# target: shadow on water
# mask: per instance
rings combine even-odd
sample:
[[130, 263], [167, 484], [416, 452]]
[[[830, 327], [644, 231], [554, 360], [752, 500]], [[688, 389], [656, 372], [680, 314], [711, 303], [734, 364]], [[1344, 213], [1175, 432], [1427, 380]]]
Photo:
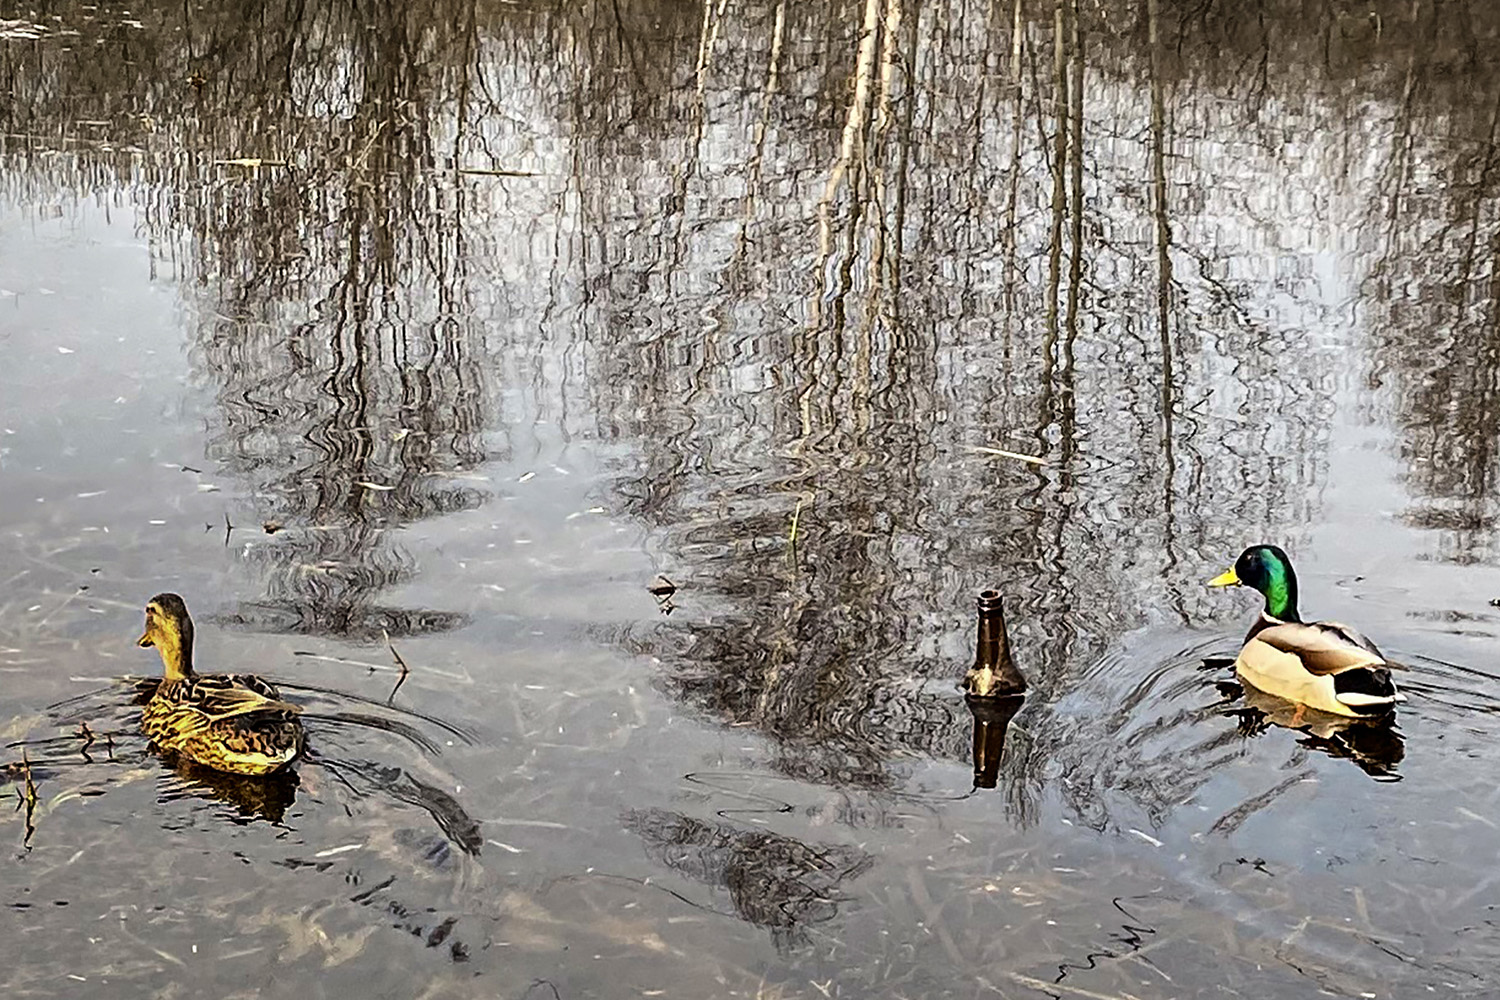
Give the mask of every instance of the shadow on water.
[[[53, 939], [0, 986], [39, 994], [75, 967], [150, 995], [168, 975], [212, 988], [276, 954], [289, 981], [467, 997], [473, 986], [366, 943], [382, 924], [489, 975], [490, 992], [557, 996], [837, 988], [845, 993], [1300, 996], [1390, 989], [1483, 997], [1500, 953], [1487, 935], [1495, 679], [1477, 668], [1493, 639], [1500, 414], [1499, 16], [1482, 3], [1185, 2], [487, 3], [441, 0], [371, 7], [334, 2], [211, 7], [58, 3], [0, 21], [0, 259], [0, 400], [2, 734], [28, 751], [5, 770], [27, 828], [12, 884], [77, 894], [112, 860], [96, 909], [122, 931], [85, 948], [75, 919], [26, 911]], [[219, 606], [226, 656], [294, 666], [317, 749], [292, 787], [252, 789], [150, 758], [115, 687], [45, 713], [75, 677], [117, 676], [109, 618], [165, 577]], [[1238, 612], [1201, 587], [1210, 567], [1262, 538], [1308, 554], [1309, 587], [1416, 664], [1398, 729], [1310, 721], [1198, 669]], [[952, 686], [970, 656], [968, 596], [989, 585], [1005, 594], [1028, 703], [965, 706]], [[410, 639], [427, 665], [396, 699], [337, 691], [390, 638]], [[221, 942], [218, 980], [177, 956], [200, 939]], [[673, 582], [654, 608], [640, 586], [659, 572]]]
[[621, 818], [625, 828], [640, 836], [649, 855], [663, 866], [689, 879], [727, 892], [735, 914], [751, 924], [767, 929], [779, 949], [805, 944], [818, 926], [836, 917], [840, 903], [850, 899], [839, 891], [843, 883], [857, 878], [871, 867], [875, 860], [865, 853], [841, 844], [814, 845], [769, 832], [704, 821], [684, 814], [655, 809], [628, 812]]

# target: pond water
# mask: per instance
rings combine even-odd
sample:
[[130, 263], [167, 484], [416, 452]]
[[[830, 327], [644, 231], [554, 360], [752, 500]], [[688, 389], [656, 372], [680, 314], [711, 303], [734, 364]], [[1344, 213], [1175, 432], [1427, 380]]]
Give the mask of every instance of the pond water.
[[[0, 4], [0, 789], [1, 992], [7, 997], [1309, 997], [1491, 996], [1500, 961], [1500, 668], [1494, 664], [1500, 587], [1500, 12], [1475, 2], [1059, 3], [1001, 0], [483, 2], [164, 4]], [[1293, 553], [1306, 613], [1353, 622], [1409, 667], [1397, 728], [1317, 729], [1238, 692], [1224, 666], [1258, 607], [1253, 594], [1204, 587], [1245, 545], [1267, 540]], [[199, 668], [265, 673], [306, 709], [312, 754], [289, 780], [250, 783], [162, 761], [138, 734], [133, 682], [161, 669], [134, 641], [149, 597], [180, 592], [197, 619]], [[990, 788], [974, 787], [973, 718], [954, 686], [973, 656], [974, 594], [1002, 590], [1017, 660], [1031, 681]]]

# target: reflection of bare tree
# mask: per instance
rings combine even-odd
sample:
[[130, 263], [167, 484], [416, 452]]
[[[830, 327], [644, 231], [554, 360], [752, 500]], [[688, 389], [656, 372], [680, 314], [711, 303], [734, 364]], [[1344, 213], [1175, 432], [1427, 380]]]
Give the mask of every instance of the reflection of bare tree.
[[[479, 506], [485, 493], [443, 480], [471, 469], [485, 458], [487, 349], [469, 297], [469, 182], [454, 169], [491, 165], [465, 148], [469, 91], [457, 86], [479, 41], [473, 11], [456, 19], [442, 2], [367, 10], [341, 4], [156, 12], [155, 37], [171, 40], [128, 58], [110, 50], [130, 43], [102, 29], [84, 57], [48, 50], [45, 62], [76, 84], [83, 60], [120, 76], [91, 97], [145, 90], [145, 106], [133, 109], [133, 122], [152, 151], [136, 189], [153, 238], [173, 247], [197, 324], [190, 353], [198, 371], [215, 385], [220, 417], [210, 432], [209, 455], [251, 486], [262, 519], [285, 528], [250, 551], [268, 576], [268, 594], [234, 617], [253, 626], [364, 637], [452, 627], [463, 619], [455, 613], [378, 606], [375, 597], [415, 569], [390, 532], [413, 520]], [[15, 130], [37, 132], [56, 86], [47, 72], [28, 78], [36, 91]], [[107, 121], [118, 109], [93, 111]]]
[[[505, 369], [563, 432], [623, 445], [617, 488], [684, 589], [678, 615], [638, 643], [663, 658], [665, 687], [706, 714], [771, 735], [779, 768], [812, 780], [889, 790], [906, 756], [967, 759], [962, 710], [948, 686], [966, 663], [967, 595], [992, 584], [1010, 598], [1016, 648], [1043, 713], [1125, 629], [1208, 616], [1197, 577], [1254, 536], [1294, 542], [1319, 505], [1336, 380], [1324, 358], [1351, 347], [1340, 289], [1323, 289], [1349, 188], [1375, 174], [1386, 190], [1365, 231], [1375, 245], [1376, 379], [1391, 379], [1421, 521], [1457, 530], [1466, 559], [1490, 536], [1500, 413], [1494, 279], [1497, 102], [1444, 82], [1500, 32], [1490, 12], [1424, 1], [1369, 18], [1286, 0], [1257, 4], [911, 3], [688, 5], [639, 0], [557, 7], [430, 0], [398, 9], [332, 5], [156, 11], [150, 47], [101, 31], [75, 45], [0, 48], [15, 99], [0, 107], [7, 185], [131, 189], [164, 265], [186, 271], [196, 323], [192, 358], [220, 402], [210, 448], [285, 529], [252, 550], [268, 590], [242, 617], [272, 627], [362, 636], [451, 626], [453, 615], [379, 606], [375, 596], [415, 572], [391, 529], [483, 501], [460, 477], [484, 458]], [[1062, 730], [1041, 719], [1017, 755], [1018, 799], [1030, 799]], [[1346, 118], [1391, 129], [1390, 148], [1372, 151]], [[1146, 766], [1119, 784], [1144, 798], [1161, 776]], [[1086, 778], [1067, 794], [1088, 811]]]
[[1500, 155], [1500, 88], [1493, 75], [1468, 72], [1476, 51], [1491, 51], [1500, 29], [1493, 15], [1473, 23], [1438, 4], [1417, 4], [1390, 25], [1412, 43], [1387, 71], [1387, 85], [1398, 98], [1376, 110], [1391, 139], [1382, 156], [1379, 195], [1368, 202], [1363, 219], [1371, 325], [1376, 334], [1371, 383], [1388, 387], [1402, 433], [1400, 454], [1416, 504], [1406, 512], [1410, 523], [1441, 532], [1443, 557], [1463, 563], [1496, 559], [1495, 529], [1500, 520], [1496, 485], [1500, 474], [1500, 293], [1495, 262], [1500, 246]]
[[769, 930], [778, 947], [785, 948], [805, 942], [808, 927], [833, 919], [843, 898], [839, 888], [868, 870], [874, 859], [855, 848], [835, 844], [816, 846], [763, 830], [746, 830], [720, 823], [710, 823], [663, 809], [629, 811], [623, 818], [624, 825], [642, 838], [650, 855], [661, 864], [692, 880], [726, 889], [737, 914], [746, 921]]
[[[1258, 279], [1265, 212], [1206, 180], [1212, 170], [1249, 185], [1276, 160], [1274, 150], [1198, 166], [1180, 156], [1176, 144], [1243, 133], [1245, 111], [1195, 97], [1183, 74], [1178, 5], [1161, 3], [1157, 53], [1144, 62], [1134, 36], [1070, 3], [1000, 19], [928, 17], [897, 0], [851, 8], [847, 65], [787, 55], [802, 33], [726, 23], [713, 37], [741, 65], [777, 67], [746, 100], [745, 114], [769, 118], [764, 134], [813, 151], [776, 174], [751, 151], [744, 181], [811, 193], [771, 214], [763, 191], [745, 202], [765, 214], [739, 223], [748, 238], [728, 253], [707, 219], [673, 203], [673, 232], [700, 235], [677, 253], [689, 273], [738, 275], [741, 265], [769, 275], [747, 302], [727, 302], [717, 287], [682, 287], [667, 307], [645, 295], [629, 299], [636, 349], [613, 353], [592, 388], [603, 428], [639, 438], [644, 458], [620, 487], [685, 581], [680, 614], [642, 644], [666, 662], [668, 690], [713, 716], [775, 736], [774, 766], [806, 779], [870, 789], [893, 788], [906, 755], [968, 759], [961, 709], [949, 690], [966, 663], [966, 594], [995, 585], [1012, 600], [1017, 655], [1047, 705], [1123, 627], [1200, 615], [1202, 553], [1236, 549], [1246, 533], [1294, 537], [1315, 501], [1327, 436], [1319, 418], [1334, 387], [1304, 350], [1306, 315], [1277, 313], [1284, 288]], [[596, 242], [614, 247], [616, 266], [583, 265], [592, 285], [619, 282], [619, 267], [657, 259], [651, 239], [629, 220], [598, 213]], [[1016, 742], [1014, 803], [1025, 817], [1056, 734], [1039, 719], [1036, 738]], [[668, 141], [633, 153], [638, 174], [668, 176], [675, 148]], [[1013, 68], [1007, 88], [960, 71], [1004, 52]], [[785, 94], [819, 94], [828, 126], [811, 128]], [[1042, 468], [993, 455], [993, 449], [1044, 456]], [[815, 239], [782, 224], [787, 216], [816, 222]], [[976, 121], [987, 123], [974, 142], [952, 142]], [[1223, 231], [1226, 213], [1244, 219], [1244, 230]], [[606, 133], [596, 140], [601, 151], [625, 148]], [[1301, 456], [1297, 463], [1267, 463], [1271, 452]], [[709, 613], [695, 620], [686, 602], [697, 598]], [[1304, 269], [1311, 247], [1287, 254]]]

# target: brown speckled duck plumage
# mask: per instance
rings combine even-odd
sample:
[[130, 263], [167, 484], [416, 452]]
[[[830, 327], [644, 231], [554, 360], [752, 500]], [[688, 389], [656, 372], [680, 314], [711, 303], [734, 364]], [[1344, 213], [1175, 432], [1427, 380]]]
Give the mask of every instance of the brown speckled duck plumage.
[[261, 678], [247, 674], [198, 674], [192, 668], [193, 624], [181, 596], [165, 592], [152, 598], [146, 609], [146, 627], [137, 644], [157, 647], [164, 663], [165, 677], [143, 709], [142, 730], [157, 746], [213, 768], [234, 773], [258, 775], [272, 773], [290, 764], [304, 749], [304, 736], [297, 707], [282, 700], [278, 688]]

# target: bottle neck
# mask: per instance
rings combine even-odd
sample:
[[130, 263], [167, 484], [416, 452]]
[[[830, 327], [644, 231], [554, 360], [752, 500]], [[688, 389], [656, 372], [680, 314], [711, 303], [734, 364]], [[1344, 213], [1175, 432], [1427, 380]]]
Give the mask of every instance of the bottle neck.
[[981, 610], [978, 618], [975, 669], [987, 668], [996, 669], [1009, 660], [1008, 642], [1002, 612], [998, 608], [990, 610]]

